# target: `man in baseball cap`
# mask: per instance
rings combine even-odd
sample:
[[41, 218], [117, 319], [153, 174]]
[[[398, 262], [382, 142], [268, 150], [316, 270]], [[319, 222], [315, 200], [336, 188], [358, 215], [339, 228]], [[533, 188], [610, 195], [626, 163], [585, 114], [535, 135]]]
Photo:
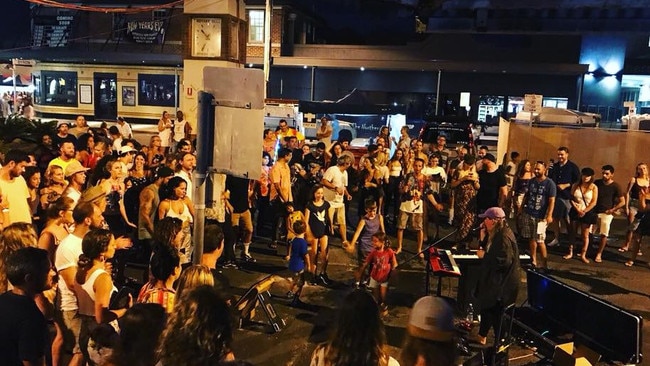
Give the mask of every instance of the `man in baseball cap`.
[[401, 365], [453, 365], [456, 357], [456, 348], [455, 341], [457, 334], [454, 324], [453, 308], [441, 297], [426, 296], [417, 300], [412, 308], [406, 328], [407, 334], [401, 353]]
[[66, 141], [72, 142], [76, 146], [77, 142], [77, 138], [73, 135], [69, 133], [70, 122], [66, 121], [58, 121], [56, 127], [57, 133], [52, 137], [53, 141], [53, 145], [58, 149], [62, 143]]

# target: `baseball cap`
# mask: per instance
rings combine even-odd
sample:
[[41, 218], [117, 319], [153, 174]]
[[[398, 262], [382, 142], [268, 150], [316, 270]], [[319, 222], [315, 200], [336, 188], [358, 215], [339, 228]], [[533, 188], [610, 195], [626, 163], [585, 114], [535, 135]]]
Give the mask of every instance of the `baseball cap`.
[[486, 159], [492, 162], [496, 163], [496, 159], [494, 155], [490, 153], [488, 153], [482, 158], [485, 159]]
[[488, 218], [492, 219], [505, 218], [506, 216], [504, 210], [499, 207], [492, 207], [488, 209], [482, 214], [477, 215], [481, 218]]
[[96, 201], [106, 196], [106, 192], [103, 190], [101, 186], [93, 186], [83, 191], [79, 200], [79, 203], [91, 203]]
[[119, 155], [121, 156], [126, 154], [130, 152], [134, 152], [138, 151], [136, 150], [132, 147], [128, 145], [127, 145], [120, 147], [119, 151]]
[[411, 311], [406, 329], [409, 334], [414, 337], [436, 341], [444, 342], [453, 340], [456, 333], [453, 320], [453, 311], [450, 305], [446, 301], [439, 297], [429, 296], [425, 296], [416, 301]]
[[70, 123], [66, 121], [61, 121], [57, 122], [56, 128], [57, 130], [63, 125], [68, 125], [66, 126], [70, 127]]
[[77, 173], [81, 172], [85, 172], [89, 170], [89, 168], [86, 168], [82, 166], [80, 162], [74, 159], [72, 159], [70, 163], [66, 166], [65, 171], [65, 177], [69, 177]]
[[156, 173], [156, 178], [163, 178], [167, 177], [172, 176], [174, 175], [174, 171], [170, 168], [166, 166], [163, 166], [158, 169]]

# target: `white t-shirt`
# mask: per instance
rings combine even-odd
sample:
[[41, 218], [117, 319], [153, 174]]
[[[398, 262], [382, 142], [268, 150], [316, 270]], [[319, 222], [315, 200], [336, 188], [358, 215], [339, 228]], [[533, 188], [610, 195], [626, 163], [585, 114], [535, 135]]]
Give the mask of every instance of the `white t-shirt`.
[[[341, 171], [338, 166], [332, 166], [326, 170], [323, 178], [331, 183], [336, 187], [339, 188], [339, 187], [343, 188], [347, 187], [348, 183], [348, 176], [347, 171]], [[332, 208], [339, 208], [344, 206], [344, 199], [343, 194], [335, 193], [334, 199], [328, 201]]]
[[185, 134], [185, 126], [187, 123], [186, 119], [182, 121], [176, 121], [174, 125], [173, 134], [173, 141], [178, 142], [182, 141], [180, 140], [186, 137]]
[[[71, 267], [76, 267], [80, 256], [82, 253], [82, 239], [72, 234], [68, 234], [60, 243], [55, 254], [55, 266], [58, 272]], [[77, 298], [75, 294], [68, 288], [62, 276], [59, 275], [58, 286], [61, 296], [61, 310], [66, 311], [74, 311], [78, 309]]]
[[129, 124], [125, 122], [124, 124], [117, 123], [116, 126], [120, 132], [123, 138], [128, 138], [126, 139], [132, 138], [133, 134], [132, 130]]

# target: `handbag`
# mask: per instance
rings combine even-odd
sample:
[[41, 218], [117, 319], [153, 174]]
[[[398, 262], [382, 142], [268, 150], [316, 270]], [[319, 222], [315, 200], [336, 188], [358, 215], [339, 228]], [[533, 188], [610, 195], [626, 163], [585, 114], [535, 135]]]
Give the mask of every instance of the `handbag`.
[[119, 291], [112, 293], [109, 303], [109, 310], [114, 310], [125, 309], [129, 307], [129, 295], [132, 296], [133, 290], [127, 286], [123, 286]]

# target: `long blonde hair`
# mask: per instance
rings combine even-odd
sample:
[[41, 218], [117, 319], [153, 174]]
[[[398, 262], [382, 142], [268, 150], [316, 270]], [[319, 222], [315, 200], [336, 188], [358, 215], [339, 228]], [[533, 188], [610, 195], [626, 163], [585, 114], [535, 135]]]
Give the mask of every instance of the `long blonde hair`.
[[204, 265], [193, 265], [183, 270], [177, 284], [175, 299], [180, 299], [181, 295], [185, 292], [202, 285], [214, 286], [214, 278], [210, 269]]
[[0, 234], [0, 293], [6, 292], [8, 288], [8, 281], [6, 275], [5, 263], [8, 256], [19, 249], [25, 247], [37, 247], [37, 242], [38, 240], [35, 229], [32, 224], [20, 222], [5, 227]]

